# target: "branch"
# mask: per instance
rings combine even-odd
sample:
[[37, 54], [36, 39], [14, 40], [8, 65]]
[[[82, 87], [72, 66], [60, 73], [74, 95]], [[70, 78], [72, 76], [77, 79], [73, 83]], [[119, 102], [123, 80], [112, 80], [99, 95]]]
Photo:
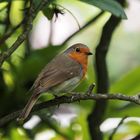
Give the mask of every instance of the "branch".
[[27, 15], [28, 17], [26, 30], [21, 34], [13, 44], [7, 51], [3, 52], [0, 56], [0, 67], [1, 67], [4, 61], [11, 56], [12, 53], [19, 47], [22, 42], [23, 44], [23, 42], [27, 37], [32, 28], [32, 23], [38, 12], [43, 9], [46, 4], [49, 4], [49, 0], [42, 0], [39, 5], [35, 10], [34, 7], [32, 0], [30, 0], [30, 3], [29, 14]]
[[64, 41], [62, 45], [66, 44], [67, 42], [68, 41], [73, 37], [82, 31], [87, 27], [92, 24], [92, 23], [97, 21], [97, 19], [98, 19], [106, 12], [101, 11], [103, 12], [101, 12], [93, 18], [87, 22], [84, 26], [80, 28], [81, 29], [75, 32]]
[[1, 37], [3, 38], [0, 38], [0, 47], [13, 33], [24, 23], [22, 22], [15, 27], [8, 33]]
[[11, 57], [11, 55], [20, 45], [26, 38], [32, 27], [33, 15], [33, 10], [34, 12], [33, 5], [34, 4], [30, 3], [29, 13], [28, 17], [29, 16], [28, 20], [27, 21], [27, 27], [25, 31], [24, 30], [23, 34], [21, 34], [9, 49], [1, 54], [0, 59], [0, 65], [1, 67], [3, 63], [10, 55]]
[[109, 140], [113, 140], [113, 138], [115, 134], [119, 128], [123, 123], [126, 118], [128, 118], [128, 116], [126, 116], [122, 118], [118, 125], [112, 132], [109, 138]]
[[[50, 1], [48, 0], [42, 0], [39, 5], [36, 9], [35, 11], [33, 8], [33, 4], [31, 4], [29, 12], [30, 14], [26, 17], [29, 17], [27, 21], [27, 27], [26, 29], [17, 39], [9, 49], [1, 54], [0, 55], [0, 67], [1, 67], [4, 61], [11, 56], [14, 51], [20, 46], [20, 44], [24, 42], [24, 41], [27, 37], [32, 28], [32, 24], [33, 20], [36, 16], [39, 11], [43, 9], [46, 4], [49, 4]], [[63, 44], [64, 44], [75, 35], [84, 29], [89, 25], [94, 22], [100, 17], [102, 16], [104, 12], [101, 12], [101, 13], [91, 20], [86, 24], [79, 30], [73, 34], [68, 38], [65, 40]], [[16, 28], [15, 26], [15, 29], [14, 29], [5, 37], [1, 40], [0, 41], [1, 42], [3, 43], [6, 39], [10, 37], [18, 27]]]
[[[108, 93], [109, 87], [109, 80], [107, 67], [106, 62], [106, 58], [109, 47], [112, 37], [113, 34], [115, 30], [119, 24], [121, 20], [121, 19], [116, 17], [112, 15], [110, 19], [107, 22], [103, 28], [103, 29], [100, 41], [96, 49], [96, 53], [95, 58], [96, 56], [95, 62], [96, 60], [95, 69], [96, 67], [97, 85], [97, 93], [103, 93], [101, 94]], [[94, 107], [93, 108], [91, 113], [88, 117], [88, 121], [91, 138], [93, 140], [101, 140], [103, 139], [103, 135], [99, 127], [103, 120], [104, 116], [107, 106], [107, 101], [98, 101], [100, 102], [96, 102]], [[119, 0], [118, 2], [122, 5], [124, 5], [125, 1], [123, 0]]]
[[[120, 100], [127, 101], [140, 105], [140, 95], [131, 96], [127, 96], [122, 94], [99, 94], [87, 93], [73, 92], [74, 93], [70, 96], [62, 96], [45, 102], [35, 105], [35, 106], [32, 111], [33, 112], [37, 111], [50, 107], [66, 103], [70, 103], [75, 102], [81, 100], [94, 100], [98, 101], [103, 100]], [[11, 121], [13, 122], [19, 115], [22, 110], [23, 109], [19, 110], [13, 113], [7, 115], [0, 119], [0, 127], [10, 122]]]
[[[118, 24], [119, 24], [120, 21], [121, 20], [113, 16], [111, 16], [111, 17], [106, 24], [103, 29], [103, 32], [101, 37], [100, 42], [96, 49], [96, 68], [97, 86], [97, 93], [101, 93], [104, 94], [108, 93], [109, 85], [109, 81], [107, 68], [106, 61], [106, 57], [110, 42], [111, 42], [111, 38], [114, 31]], [[92, 140], [98, 140], [98, 139], [102, 140], [102, 134], [99, 127], [103, 119], [107, 105], [107, 101], [105, 99], [104, 101], [100, 101], [95, 103], [95, 105], [92, 110], [91, 114], [88, 116], [88, 120], [89, 128]]]
[[[46, 117], [46, 113], [44, 113], [40, 115], [39, 116], [45, 125], [47, 124], [49, 128], [53, 129], [54, 131], [65, 139], [68, 140], [70, 139], [69, 135], [64, 133], [62, 129], [61, 131], [56, 125], [55, 122], [50, 119], [51, 118]], [[42, 121], [40, 124], [42, 125]], [[38, 127], [38, 126], [37, 125], [37, 127]]]

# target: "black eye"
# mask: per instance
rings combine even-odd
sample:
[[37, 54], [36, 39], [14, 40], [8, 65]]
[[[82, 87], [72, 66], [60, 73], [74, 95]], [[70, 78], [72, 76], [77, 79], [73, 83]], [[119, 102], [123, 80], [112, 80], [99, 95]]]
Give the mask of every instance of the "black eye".
[[80, 52], [80, 48], [78, 46], [75, 50], [76, 52]]

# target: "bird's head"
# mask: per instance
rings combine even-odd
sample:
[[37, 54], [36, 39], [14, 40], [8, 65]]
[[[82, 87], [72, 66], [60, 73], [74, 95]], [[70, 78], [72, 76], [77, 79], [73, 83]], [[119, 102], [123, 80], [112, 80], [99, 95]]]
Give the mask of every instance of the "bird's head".
[[68, 48], [65, 52], [67, 54], [81, 56], [81, 55], [86, 56], [92, 55], [92, 54], [87, 46], [81, 43], [76, 43], [78, 44], [75, 44]]
[[89, 55], [93, 55], [92, 54], [87, 46], [83, 44], [79, 43], [72, 45], [71, 47], [67, 49], [64, 53], [68, 54], [68, 56], [82, 64], [85, 64], [83, 63], [87, 64], [87, 59]]

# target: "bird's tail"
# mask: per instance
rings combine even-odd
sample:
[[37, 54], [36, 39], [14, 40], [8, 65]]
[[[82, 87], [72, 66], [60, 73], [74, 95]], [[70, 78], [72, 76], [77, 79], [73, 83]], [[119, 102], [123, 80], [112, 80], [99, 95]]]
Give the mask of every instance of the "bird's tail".
[[33, 107], [37, 101], [39, 96], [39, 94], [33, 94], [28, 101], [26, 105], [17, 119], [17, 121], [22, 122], [27, 118], [31, 111]]

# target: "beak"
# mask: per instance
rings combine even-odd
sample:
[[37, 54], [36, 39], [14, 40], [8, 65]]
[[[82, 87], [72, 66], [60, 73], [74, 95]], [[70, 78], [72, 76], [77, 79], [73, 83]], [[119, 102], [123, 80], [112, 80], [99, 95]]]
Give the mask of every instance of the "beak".
[[93, 55], [93, 53], [89, 52], [88, 51], [87, 55]]

